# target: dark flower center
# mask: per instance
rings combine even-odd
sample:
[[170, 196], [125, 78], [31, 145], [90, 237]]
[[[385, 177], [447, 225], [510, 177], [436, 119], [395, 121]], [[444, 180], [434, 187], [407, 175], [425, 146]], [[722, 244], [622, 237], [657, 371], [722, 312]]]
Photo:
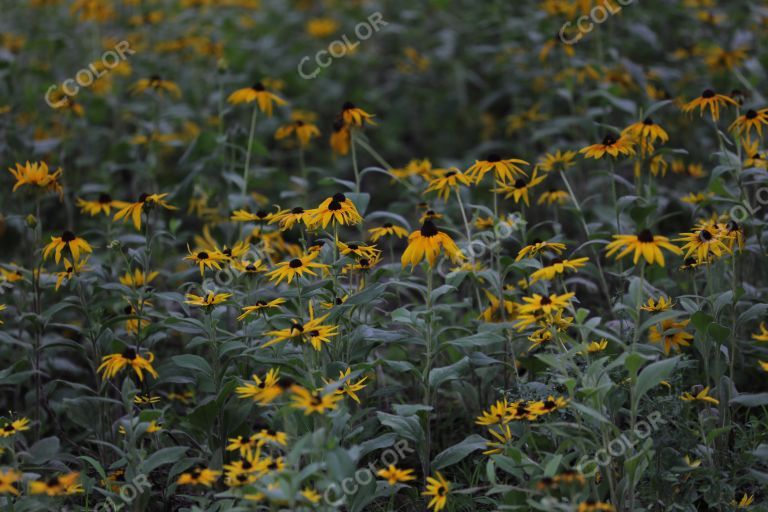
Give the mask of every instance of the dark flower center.
[[146, 201], [149, 196], [150, 195], [146, 193], [142, 193], [139, 197], [137, 202], [142, 203], [143, 203]]
[[303, 263], [301, 259], [295, 258], [291, 260], [289, 264], [290, 268], [299, 268], [303, 266]]
[[715, 93], [714, 91], [710, 89], [705, 89], [707, 90], [704, 90], [701, 96], [701, 97], [705, 99], [709, 99], [715, 97]]
[[550, 265], [552, 265], [561, 264], [563, 261], [563, 259], [559, 258], [555, 258], [551, 260]]
[[98, 202], [102, 204], [108, 204], [112, 202], [112, 199], [110, 195], [106, 193], [101, 193], [98, 198]]
[[121, 354], [123, 358], [127, 359], [132, 361], [137, 358], [137, 354], [134, 348], [128, 348]]
[[552, 304], [552, 300], [549, 297], [545, 296], [543, 298], [542, 296], [541, 302], [540, 302], [542, 306], [548, 305]]
[[603, 140], [602, 145], [607, 146], [611, 146], [615, 144], [617, 142], [615, 137], [613, 135], [609, 134], [605, 136]]
[[344, 103], [342, 107], [342, 110], [348, 110], [356, 108], [355, 104], [351, 102], [348, 101]]
[[347, 248], [348, 247], [351, 251], [356, 251], [359, 247], [357, 244], [351, 243], [353, 244], [348, 244]]
[[342, 206], [340, 202], [335, 200], [333, 200], [329, 203], [328, 208], [328, 210], [333, 211], [338, 211], [342, 209]]
[[637, 236], [638, 241], [642, 243], [653, 243], [654, 241], [654, 236], [650, 230], [646, 229], [643, 229]]
[[643, 124], [646, 125], [650, 126], [654, 124], [654, 121], [650, 118], [649, 117], [644, 119]]
[[60, 481], [58, 477], [56, 476], [53, 477], [47, 481], [46, 485], [49, 487], [54, 488], [52, 487], [57, 487], [60, 485]]
[[391, 223], [386, 223], [381, 227], [386, 228], [392, 228], [393, 226], [393, 224]]
[[758, 115], [756, 111], [751, 109], [746, 113], [746, 119], [755, 119]]
[[250, 272], [256, 271], [256, 268], [254, 264], [252, 262], [245, 267], [245, 269]]
[[200, 251], [199, 253], [198, 251], [197, 258], [199, 260], [207, 260], [209, 257], [208, 253], [204, 251]]
[[228, 257], [230, 257], [232, 256], [232, 252], [231, 248], [226, 248], [225, 250], [224, 248], [223, 254]]
[[445, 175], [446, 179], [447, 178], [451, 177], [457, 174], [455, 171], [448, 171]]
[[335, 301], [336, 305], [340, 305], [343, 304], [343, 299], [340, 297], [336, 297]]
[[12, 424], [6, 424], [5, 426], [4, 424], [3, 430], [7, 432], [11, 432], [15, 430]]
[[522, 178], [517, 178], [514, 183], [514, 187], [518, 189], [525, 188], [527, 184], [526, 180]]
[[315, 337], [319, 336], [320, 333], [319, 330], [313, 330], [308, 333], [310, 337]]
[[262, 92], [266, 90], [265, 89], [264, 85], [260, 82], [256, 82], [252, 87], [253, 90], [258, 92]]
[[123, 310], [125, 315], [133, 313], [132, 312], [132, 308], [129, 304], [129, 306], [126, 306]]
[[439, 231], [434, 224], [429, 220], [425, 220], [420, 230], [421, 235], [424, 237], [432, 237], [438, 235]]
[[267, 305], [267, 303], [266, 302], [262, 300], [258, 300], [256, 303], [257, 306], [262, 306], [262, 307]]
[[684, 260], [684, 264], [688, 266], [694, 265], [696, 263], [696, 259], [692, 257], [689, 257]]
[[67, 230], [62, 233], [61, 240], [66, 243], [73, 242], [76, 238], [75, 234], [70, 231]]
[[251, 463], [249, 461], [245, 460], [242, 463], [242, 468], [246, 470], [248, 470], [252, 468], [253, 467]]
[[297, 120], [295, 123], [295, 124], [297, 127], [301, 127], [304, 126], [304, 122], [300, 120]]
[[301, 207], [294, 207], [291, 211], [292, 214], [296, 214], [297, 215], [302, 214], [304, 213], [304, 209]]
[[248, 478], [249, 477], [245, 474], [240, 474], [236, 476], [237, 480], [241, 482], [245, 482]]
[[162, 77], [158, 74], [153, 74], [155, 75], [151, 75], [149, 79], [152, 84], [155, 85], [162, 81]]
[[699, 232], [698, 236], [699, 240], [703, 242], [708, 242], [712, 240], [713, 236], [708, 230], [704, 229], [703, 229]]
[[443, 496], [446, 494], [446, 490], [445, 487], [441, 486], [439, 486], [436, 492], [437, 492], [438, 495], [442, 497]]
[[489, 162], [493, 163], [501, 161], [501, 157], [497, 154], [493, 153], [494, 154], [489, 154], [486, 159], [487, 162]]
[[551, 409], [555, 407], [556, 406], [555, 402], [551, 400], [548, 400], [544, 402], [544, 407], [547, 409]]
[[371, 264], [370, 263], [369, 259], [365, 258], [364, 258], [359, 261], [359, 262], [362, 267], [367, 267]]
[[259, 210], [256, 214], [257, 217], [262, 219], [267, 217], [269, 213], [263, 210]]
[[732, 220], [730, 220], [726, 225], [727, 230], [730, 232], [738, 231], [740, 230], [740, 226], [736, 221]]

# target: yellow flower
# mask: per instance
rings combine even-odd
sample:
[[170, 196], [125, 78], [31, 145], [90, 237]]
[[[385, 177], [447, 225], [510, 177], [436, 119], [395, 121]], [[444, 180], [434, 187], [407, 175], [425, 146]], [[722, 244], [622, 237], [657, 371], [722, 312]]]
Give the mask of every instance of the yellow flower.
[[554, 153], [548, 153], [543, 156], [539, 163], [538, 167], [542, 170], [548, 172], [557, 170], [564, 171], [576, 164], [574, 160], [577, 154], [575, 151], [564, 151], [558, 150]]
[[228, 438], [229, 443], [226, 448], [227, 451], [238, 451], [243, 458], [251, 455], [256, 450], [261, 446], [255, 435], [252, 435], [248, 438], [243, 438], [243, 436], [238, 436], [235, 438]]
[[320, 136], [320, 132], [317, 126], [311, 123], [300, 120], [295, 120], [288, 124], [279, 127], [275, 134], [275, 140], [284, 140], [294, 134], [299, 143], [300, 147], [304, 148], [308, 146], [311, 139]]
[[373, 228], [368, 230], [371, 235], [371, 241], [374, 242], [385, 236], [393, 236], [397, 238], [401, 238], [408, 236], [408, 232], [404, 227], [396, 226], [391, 223], [384, 223], [381, 227]]
[[488, 411], [483, 411], [481, 416], [477, 417], [475, 422], [477, 425], [488, 426], [496, 424], [503, 424], [508, 423], [512, 419], [509, 412], [509, 405], [506, 398], [498, 401], [496, 403], [491, 405]]
[[195, 263], [199, 267], [201, 276], [203, 276], [206, 268], [221, 270], [221, 266], [220, 263], [226, 260], [225, 256], [217, 251], [210, 252], [203, 250], [193, 251], [187, 246], [189, 254], [188, 256], [184, 257], [184, 260], [189, 260]]
[[58, 193], [61, 199], [63, 196], [63, 189], [58, 180], [62, 172], [61, 167], [51, 174], [45, 162], [35, 162], [31, 163], [28, 161], [23, 165], [16, 163], [16, 169], [8, 168], [9, 172], [14, 176], [16, 182], [12, 190], [14, 192], [19, 188], [23, 186], [30, 186], [37, 187], [45, 191], [53, 191]]
[[308, 222], [304, 222], [309, 226], [320, 225], [324, 230], [331, 221], [335, 224], [348, 225], [354, 225], [362, 222], [362, 218], [359, 213], [354, 203], [342, 193], [338, 193], [333, 196], [325, 200], [315, 209], [311, 211], [311, 218]]
[[82, 213], [86, 213], [91, 216], [95, 216], [102, 212], [106, 215], [110, 215], [112, 208], [121, 209], [129, 205], [127, 202], [115, 200], [107, 193], [101, 193], [96, 200], [88, 201], [81, 198], [77, 198], [77, 205], [81, 210]]
[[688, 392], [684, 392], [680, 397], [681, 400], [686, 401], [701, 401], [719, 406], [719, 402], [720, 401], [709, 395], [709, 385], [700, 391], [695, 396]]
[[143, 371], [146, 371], [155, 378], [159, 377], [151, 364], [154, 360], [154, 354], [151, 352], [147, 352], [147, 358], [145, 358], [133, 348], [127, 348], [124, 352], [107, 355], [102, 358], [102, 362], [97, 371], [103, 374], [102, 377], [106, 379], [113, 378], [125, 367], [131, 367], [138, 376], [140, 381], [144, 380]]
[[488, 432], [497, 440], [486, 441], [487, 450], [482, 453], [485, 455], [490, 455], [503, 453], [508, 444], [514, 439], [509, 424], [498, 427], [498, 431], [489, 427]]
[[700, 459], [693, 460], [690, 456], [686, 454], [683, 459], [686, 465], [691, 468], [697, 468], [701, 466], [702, 460]]
[[66, 474], [55, 476], [47, 480], [38, 480], [29, 482], [29, 492], [32, 494], [45, 494], [48, 496], [60, 496], [82, 492], [82, 487], [77, 483], [79, 478], [80, 472], [72, 472]]
[[304, 324], [294, 321], [290, 327], [278, 330], [269, 331], [265, 334], [273, 338], [261, 346], [261, 348], [266, 348], [289, 339], [298, 339], [305, 343], [308, 341], [316, 351], [320, 351], [322, 347], [322, 343], [330, 343], [331, 338], [338, 335], [338, 327], [330, 325], [323, 325], [323, 321], [331, 315], [328, 313], [316, 319], [311, 301], [309, 307], [309, 312], [310, 320]]
[[11, 468], [7, 468], [5, 469], [0, 469], [0, 494], [5, 494], [10, 493], [18, 496], [20, 491], [13, 485], [20, 481], [23, 474]]
[[590, 342], [587, 348], [586, 352], [590, 354], [597, 353], [606, 350], [608, 345], [608, 341], [604, 338], [598, 341], [594, 341]]
[[[338, 381], [346, 380], [340, 388], [336, 390], [336, 394], [343, 396], [343, 395], [347, 395], [360, 405], [361, 402], [357, 394], [357, 393], [366, 387], [364, 383], [369, 377], [365, 376], [357, 381], [356, 382], [349, 378], [351, 374], [351, 368], [347, 367], [346, 371], [340, 371]], [[335, 381], [323, 378], [324, 382], [328, 385], [332, 384]]]
[[27, 418], [20, 418], [11, 422], [5, 422], [3, 426], [0, 429], [0, 437], [9, 437], [14, 435], [20, 432], [29, 430], [29, 426], [30, 420]]
[[535, 168], [529, 181], [525, 174], [508, 183], [497, 181], [496, 184], [498, 188], [493, 189], [494, 192], [505, 194], [505, 199], [514, 198], [515, 203], [519, 203], [521, 198], [528, 207], [530, 205], [528, 192], [530, 189], [544, 181], [545, 176], [538, 176], [537, 172]]
[[551, 189], [541, 193], [537, 202], [538, 205], [545, 204], [548, 206], [550, 206], [556, 203], [560, 205], [566, 204], [570, 199], [569, 193], [563, 190], [555, 189]]
[[261, 405], [267, 405], [273, 401], [282, 394], [283, 388], [278, 384], [279, 380], [279, 369], [272, 368], [266, 373], [263, 379], [253, 373], [252, 380], [256, 384], [246, 383], [242, 386], [237, 387], [235, 391], [241, 399], [245, 399], [250, 398]]
[[129, 271], [119, 278], [120, 283], [128, 287], [137, 288], [150, 284], [159, 274], [159, 272], [155, 271], [146, 274], [142, 269], [136, 268], [132, 275]]
[[348, 154], [350, 150], [351, 140], [351, 132], [349, 127], [344, 123], [342, 119], [337, 119], [332, 126], [332, 133], [329, 142], [334, 153], [343, 156]]
[[218, 294], [212, 291], [207, 291], [204, 296], [200, 296], [190, 293], [185, 294], [186, 299], [185, 303], [190, 305], [202, 307], [211, 307], [225, 302], [233, 295], [230, 293], [224, 293]]
[[287, 446], [288, 438], [287, 434], [284, 432], [275, 431], [265, 428], [254, 434], [256, 438], [262, 445], [267, 443], [271, 443], [279, 445], [284, 447]]
[[523, 165], [531, 165], [527, 162], [520, 159], [502, 159], [498, 154], [491, 154], [484, 160], [476, 160], [474, 164], [465, 172], [466, 177], [472, 180], [479, 184], [487, 173], [493, 171], [495, 175], [496, 181], [504, 182], [513, 181], [518, 176], [526, 176], [525, 172], [518, 166]]
[[755, 130], [760, 138], [762, 138], [762, 125], [768, 125], [768, 109], [764, 109], [757, 111], [750, 109], [744, 114], [736, 118], [736, 120], [730, 125], [729, 130], [740, 137], [749, 137], [752, 130]]
[[309, 229], [314, 223], [312, 218], [316, 212], [315, 210], [306, 210], [301, 207], [295, 207], [290, 210], [285, 210], [276, 214], [269, 223], [279, 223], [281, 230], [287, 230], [292, 228], [297, 222], [303, 222]]
[[552, 314], [566, 308], [570, 305], [570, 299], [574, 297], [576, 293], [571, 292], [560, 295], [554, 294], [542, 296], [534, 293], [533, 297], [523, 297], [524, 304], [520, 307], [520, 312], [524, 314]]
[[440, 472], [436, 472], [436, 477], [427, 477], [427, 481], [426, 490], [420, 494], [424, 496], [430, 496], [431, 498], [428, 504], [428, 508], [432, 509], [437, 512], [445, 508], [450, 490], [450, 483], [446, 481]]
[[171, 81], [162, 79], [159, 75], [154, 75], [149, 78], [140, 79], [132, 86], [131, 90], [132, 94], [138, 94], [148, 90], [152, 90], [162, 95], [165, 91], [178, 98], [181, 96], [181, 92], [177, 84]]
[[302, 277], [306, 274], [317, 276], [313, 269], [326, 269], [329, 265], [314, 262], [313, 260], [318, 256], [319, 252], [314, 252], [290, 260], [278, 263], [276, 269], [266, 274], [271, 281], [275, 281], [275, 284], [279, 284], [283, 279], [287, 279], [287, 283], [290, 284], [294, 278]]
[[554, 398], [551, 394], [546, 400], [531, 402], [528, 405], [528, 409], [530, 413], [536, 416], [542, 416], [554, 412], [567, 406], [568, 402], [565, 398], [561, 397]]
[[702, 228], [689, 233], [681, 233], [681, 238], [674, 240], [686, 242], [682, 248], [683, 252], [687, 250], [684, 257], [687, 258], [693, 256], [700, 262], [708, 262], [711, 257], [719, 258], [725, 253], [732, 253], [731, 249], [722, 242], [722, 233], [703, 226]]
[[663, 296], [661, 296], [656, 300], [652, 297], [646, 302], [647, 303], [639, 308], [644, 311], [656, 313], [666, 311], [675, 305], [672, 300]]
[[471, 185], [471, 179], [456, 168], [451, 168], [443, 172], [442, 175], [433, 179], [429, 182], [428, 187], [424, 192], [424, 194], [431, 192], [437, 192], [437, 195], [445, 201], [447, 201], [450, 194], [454, 189], [458, 193], [460, 185], [469, 186]]
[[521, 249], [515, 259], [515, 261], [519, 261], [525, 258], [537, 256], [539, 253], [550, 252], [560, 255], [566, 248], [565, 244], [554, 242], [542, 241], [544, 242], [537, 242], [531, 245], [527, 245]]
[[594, 144], [583, 148], [579, 151], [585, 158], [602, 159], [606, 154], [615, 158], [620, 155], [631, 156], [635, 155], [635, 151], [633, 147], [634, 143], [629, 138], [622, 136], [617, 138], [613, 135], [609, 134], [604, 137], [602, 142], [598, 144]]
[[313, 489], [309, 487], [305, 487], [301, 492], [301, 495], [311, 503], [315, 504], [319, 503], [322, 497], [318, 492]]
[[612, 235], [615, 240], [606, 245], [607, 257], [619, 252], [615, 259], [620, 259], [634, 251], [633, 263], [637, 264], [642, 255], [648, 264], [658, 263], [661, 267], [665, 266], [665, 260], [661, 249], [665, 249], [679, 255], [682, 254], [682, 250], [678, 247], [670, 243], [667, 237], [655, 235], [648, 229], [644, 229], [639, 233], [635, 235]]
[[321, 389], [310, 391], [298, 385], [294, 385], [289, 389], [292, 393], [291, 400], [291, 406], [297, 409], [303, 410], [305, 415], [310, 415], [316, 413], [323, 414], [327, 411], [335, 410], [337, 406], [337, 402], [343, 398], [335, 393], [323, 394]]
[[761, 322], [759, 328], [760, 328], [760, 332], [752, 335], [752, 339], [762, 342], [768, 342], [768, 329], [766, 326], [765, 322]]
[[732, 500], [731, 505], [737, 508], [748, 508], [754, 501], [754, 495], [748, 495], [744, 492], [742, 497], [738, 503], [734, 500]]
[[416, 478], [413, 474], [414, 469], [398, 469], [394, 464], [390, 464], [386, 469], [380, 469], [376, 474], [387, 481], [389, 485], [393, 486], [400, 482], [404, 483], [413, 480]]
[[622, 136], [628, 136], [629, 138], [653, 144], [657, 139], [661, 142], [664, 143], [668, 142], [669, 137], [666, 131], [660, 126], [654, 123], [654, 121], [650, 118], [646, 118], [642, 121], [634, 123], [625, 128], [622, 132]]
[[238, 321], [242, 321], [250, 315], [255, 312], [262, 312], [268, 309], [277, 308], [282, 304], [286, 302], [286, 300], [282, 298], [277, 298], [270, 301], [266, 301], [260, 300], [255, 304], [251, 306], [247, 306], [242, 308], [243, 313], [237, 317]]
[[236, 104], [251, 103], [255, 101], [260, 111], [265, 113], [268, 117], [272, 117], [274, 105], [282, 106], [288, 104], [285, 100], [271, 92], [267, 91], [262, 82], [258, 82], [251, 87], [242, 88], [235, 91], [228, 97], [227, 101], [231, 104]]
[[147, 211], [157, 205], [169, 210], [176, 210], [177, 208], [166, 202], [163, 198], [169, 195], [168, 193], [160, 194], [152, 194], [142, 193], [136, 203], [129, 203], [117, 212], [113, 218], [113, 221], [125, 220], [132, 219], [134, 226], [137, 230], [141, 230], [141, 215], [143, 211]]
[[733, 99], [726, 95], [718, 94], [714, 91], [710, 89], [707, 89], [702, 92], [701, 96], [683, 105], [682, 110], [687, 113], [689, 113], [699, 107], [701, 116], [707, 108], [710, 110], [711, 116], [714, 121], [718, 121], [720, 114], [720, 107], [723, 106], [732, 105], [737, 106], [737, 103]]
[[43, 258], [47, 259], [51, 252], [55, 252], [55, 262], [59, 263], [63, 249], [69, 250], [75, 262], [79, 261], [81, 253], [92, 253], [93, 250], [86, 240], [78, 237], [70, 231], [64, 231], [60, 237], [51, 237], [51, 242], [44, 247]]
[[307, 21], [305, 25], [305, 29], [308, 35], [317, 38], [325, 38], [337, 32], [339, 25], [337, 21], [332, 18], [326, 17], [319, 17], [317, 18], [313, 18]]
[[203, 467], [197, 467], [188, 472], [182, 473], [177, 480], [177, 484], [182, 485], [201, 485], [207, 487], [211, 487], [219, 477], [221, 475], [221, 471], [214, 470]]
[[661, 326], [655, 325], [651, 326], [649, 333], [649, 338], [652, 343], [664, 343], [664, 351], [667, 356], [673, 348], [679, 352], [681, 346], [689, 346], [694, 336], [684, 331], [690, 320], [685, 320], [678, 322], [672, 319], [662, 320]]
[[401, 257], [401, 263], [403, 267], [410, 265], [415, 266], [426, 258], [431, 268], [434, 267], [438, 257], [443, 250], [454, 263], [466, 258], [461, 251], [449, 235], [441, 231], [435, 226], [431, 220], [425, 220], [420, 230], [415, 231], [410, 234], [407, 247]]
[[346, 126], [361, 127], [366, 124], [373, 125], [377, 124], [372, 119], [374, 115], [368, 113], [362, 109], [357, 107], [352, 102], [345, 102], [342, 107], [342, 110], [339, 116]]
[[548, 265], [541, 268], [533, 272], [530, 277], [532, 283], [533, 283], [541, 279], [548, 281], [554, 279], [557, 275], [562, 274], [568, 269], [575, 271], [584, 266], [589, 260], [588, 256], [571, 260], [556, 258], [550, 261]]
[[577, 509], [577, 512], [615, 512], [615, 508], [608, 503], [591, 500], [587, 500], [587, 501], [580, 503]]
[[57, 279], [55, 287], [55, 290], [58, 291], [62, 283], [65, 279], [69, 280], [74, 276], [84, 271], [90, 270], [88, 269], [87, 264], [89, 257], [85, 257], [82, 261], [74, 260], [71, 263], [65, 256], [63, 259], [64, 270], [56, 273]]

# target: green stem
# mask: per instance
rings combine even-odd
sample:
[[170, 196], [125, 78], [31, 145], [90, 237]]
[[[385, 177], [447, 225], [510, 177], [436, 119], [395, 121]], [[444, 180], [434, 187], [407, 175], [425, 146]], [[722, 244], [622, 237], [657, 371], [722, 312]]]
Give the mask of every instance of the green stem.
[[247, 203], [246, 199], [246, 195], [252, 149], [254, 135], [258, 110], [258, 106], [254, 104], [254, 107], [251, 118], [248, 143], [245, 163], [243, 171], [243, 179], [241, 187], [242, 204], [241, 206], [245, 207]]

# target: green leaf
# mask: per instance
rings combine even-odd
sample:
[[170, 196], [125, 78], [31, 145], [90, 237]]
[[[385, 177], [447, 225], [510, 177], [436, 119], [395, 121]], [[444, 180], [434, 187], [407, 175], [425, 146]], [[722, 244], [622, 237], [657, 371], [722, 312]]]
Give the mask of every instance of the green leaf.
[[757, 407], [761, 406], [768, 405], [768, 393], [761, 393], [757, 394], [742, 394], [738, 396], [733, 398], [729, 401], [729, 405], [741, 405], [747, 407]]
[[172, 447], [163, 448], [155, 452], [147, 459], [140, 464], [139, 468], [142, 473], [147, 474], [151, 473], [155, 469], [163, 465], [174, 463], [181, 459], [189, 448], [185, 446], [178, 446]]
[[181, 355], [171, 357], [174, 364], [180, 367], [209, 375], [213, 375], [213, 371], [209, 363], [203, 358], [199, 356], [191, 354], [185, 354]]
[[661, 380], [666, 380], [672, 373], [679, 359], [679, 355], [675, 357], [655, 362], [643, 368], [638, 377], [635, 392], [635, 400], [639, 401], [649, 390], [660, 384]]
[[476, 434], [467, 437], [459, 443], [441, 452], [433, 459], [432, 466], [435, 470], [439, 470], [445, 467], [455, 464], [463, 459], [473, 452], [485, 449], [487, 440]]
[[445, 367], [437, 368], [433, 368], [429, 374], [429, 385], [436, 388], [440, 386], [443, 383], [449, 380], [458, 378], [461, 374], [469, 365], [469, 358], [466, 356], [454, 364]]

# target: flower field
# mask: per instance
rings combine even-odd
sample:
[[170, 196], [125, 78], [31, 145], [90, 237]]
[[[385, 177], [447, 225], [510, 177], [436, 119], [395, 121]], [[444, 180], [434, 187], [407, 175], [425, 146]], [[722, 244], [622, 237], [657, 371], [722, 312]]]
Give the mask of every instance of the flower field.
[[0, 511], [188, 512], [261, 511], [768, 511], [768, 160], [763, 145], [768, 129], [768, 8], [760, 2], [713, 0], [348, 0], [0, 0], [0, 436]]

